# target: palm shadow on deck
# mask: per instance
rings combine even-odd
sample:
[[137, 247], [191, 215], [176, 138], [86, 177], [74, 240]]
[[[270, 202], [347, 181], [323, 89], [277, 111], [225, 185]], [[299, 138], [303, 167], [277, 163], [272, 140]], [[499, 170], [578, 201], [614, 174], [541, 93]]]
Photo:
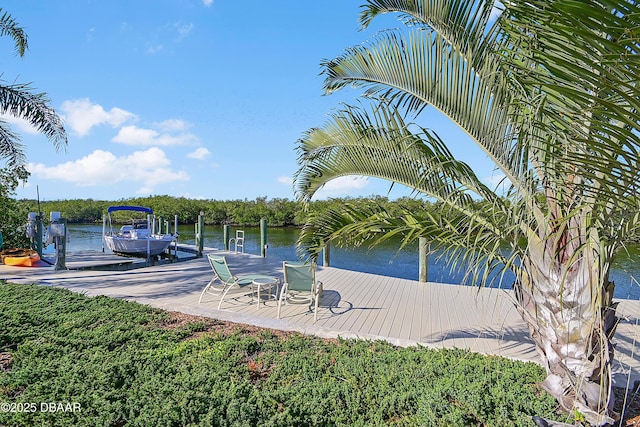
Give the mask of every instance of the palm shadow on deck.
[[[513, 353], [512, 357], [523, 358], [528, 360], [537, 358], [535, 347], [525, 326], [520, 327], [502, 327], [497, 330], [489, 328], [470, 328], [443, 331], [423, 336], [420, 341], [422, 343], [444, 347], [467, 347], [484, 353], [506, 355]], [[486, 345], [488, 342], [490, 346]]]

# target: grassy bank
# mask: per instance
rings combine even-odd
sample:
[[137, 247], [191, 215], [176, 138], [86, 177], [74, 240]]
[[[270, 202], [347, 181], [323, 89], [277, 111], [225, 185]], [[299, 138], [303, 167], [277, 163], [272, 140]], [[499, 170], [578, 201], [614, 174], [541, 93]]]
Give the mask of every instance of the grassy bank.
[[531, 425], [530, 414], [554, 418], [555, 402], [534, 385], [544, 377], [539, 366], [456, 350], [435, 351], [422, 348], [396, 348], [384, 342], [328, 340], [193, 317], [153, 309], [137, 304], [104, 297], [90, 298], [61, 289], [0, 283], [0, 405], [0, 425], [101, 426], [187, 426], [191, 425], [248, 426], [358, 425], [497, 426]]

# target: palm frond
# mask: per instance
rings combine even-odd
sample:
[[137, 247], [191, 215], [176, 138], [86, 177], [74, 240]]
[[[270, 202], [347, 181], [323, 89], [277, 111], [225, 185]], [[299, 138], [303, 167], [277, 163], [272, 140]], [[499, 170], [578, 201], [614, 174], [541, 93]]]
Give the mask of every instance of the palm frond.
[[[459, 214], [451, 210], [441, 212], [415, 211], [403, 209], [399, 212], [390, 213], [372, 199], [366, 208], [347, 204], [319, 213], [311, 214], [301, 232], [298, 242], [298, 251], [300, 256], [316, 260], [327, 243], [339, 247], [356, 247], [367, 244], [370, 248], [392, 238], [402, 238], [398, 251], [422, 237], [432, 242], [432, 250], [442, 253], [442, 257], [452, 269], [465, 271], [467, 278], [475, 283], [486, 283], [489, 275], [500, 271], [517, 270], [520, 265], [513, 259], [522, 254], [511, 251], [510, 234], [505, 226], [503, 235], [496, 234], [496, 230], [483, 215], [487, 211], [480, 205], [474, 203], [475, 215], [472, 219], [467, 214]], [[504, 255], [511, 252], [512, 256]]]
[[569, 188], [578, 196], [593, 201], [604, 197], [615, 198], [615, 203], [627, 203], [629, 193], [637, 190], [640, 161], [640, 99], [637, 95], [640, 62], [638, 58], [640, 31], [633, 17], [640, 15], [640, 4], [626, 0], [569, 2], [535, 0], [523, 3], [507, 1], [501, 26], [504, 67], [510, 67], [510, 75], [522, 89], [522, 93], [544, 98], [544, 108], [539, 109], [534, 119], [541, 131], [530, 135], [535, 145], [545, 152], [545, 172], [557, 182], [549, 185], [562, 188], [556, 184], [568, 176], [579, 176], [584, 178]]
[[26, 120], [37, 130], [42, 133], [53, 142], [56, 149], [63, 149], [67, 144], [67, 135], [62, 120], [50, 105], [50, 101], [45, 93], [33, 93], [31, 87], [26, 84], [13, 84], [11, 85], [0, 85], [0, 112], [9, 114]]
[[434, 132], [416, 126], [418, 133], [413, 133], [397, 110], [381, 105], [372, 112], [359, 108], [347, 106], [342, 110], [333, 113], [324, 127], [309, 130], [298, 142], [300, 168], [293, 177], [298, 199], [309, 200], [317, 190], [330, 180], [343, 175], [363, 175], [382, 178], [407, 186], [451, 205], [462, 206], [471, 202], [469, 191], [497, 205], [501, 200], [479, 180], [468, 165], [455, 159], [441, 139]]
[[436, 108], [467, 132], [512, 184], [518, 186], [521, 181], [521, 176], [528, 167], [528, 159], [523, 155], [522, 140], [517, 137], [519, 130], [512, 118], [511, 98], [497, 62], [488, 60], [479, 68], [474, 68], [464, 55], [453, 49], [443, 37], [415, 29], [406, 34], [397, 32], [386, 32], [378, 35], [372, 42], [347, 49], [343, 55], [333, 60], [323, 62], [326, 92], [332, 92], [348, 85], [365, 88], [365, 97], [379, 98], [403, 110], [419, 112], [429, 104]]
[[[14, 41], [15, 50], [19, 56], [23, 56], [28, 47], [27, 35], [22, 27], [20, 27], [13, 17], [9, 13], [5, 12], [0, 17], [0, 36], [10, 36]], [[2, 12], [2, 8], [0, 8], [0, 13]]]
[[467, 0], [371, 0], [364, 6], [360, 16], [360, 22], [363, 28], [368, 27], [372, 20], [381, 14], [390, 13], [399, 14], [401, 20], [408, 25], [423, 27], [427, 27], [442, 35], [444, 39], [458, 51], [474, 61], [481, 61], [484, 55], [473, 55], [472, 52], [477, 52], [486, 37], [491, 31], [489, 24], [494, 7], [491, 2], [471, 2]]
[[[452, 265], [472, 264], [479, 267], [469, 270], [476, 274], [487, 274], [499, 264], [515, 265], [501, 254], [501, 245], [507, 244], [516, 252], [523, 221], [504, 222], [505, 218], [517, 214], [510, 206], [482, 183], [467, 165], [455, 159], [437, 135], [425, 129], [417, 127], [418, 133], [413, 134], [396, 109], [381, 106], [371, 113], [361, 109], [349, 106], [333, 115], [323, 129], [311, 129], [299, 143], [299, 168], [294, 180], [298, 197], [302, 200], [310, 200], [314, 193], [331, 179], [344, 175], [355, 174], [379, 177], [408, 186], [418, 192], [439, 200], [443, 207], [442, 218], [437, 219], [425, 213], [405, 212], [401, 215], [392, 216], [374, 207], [365, 211], [359, 211], [347, 208], [313, 217], [302, 231], [300, 247], [310, 256], [318, 256], [323, 245], [329, 241], [358, 246], [366, 241], [374, 244], [400, 234], [405, 244], [420, 237], [427, 237], [448, 250]], [[478, 209], [476, 201], [470, 196], [470, 192], [483, 199], [492, 209]]]
[[26, 164], [26, 157], [24, 153], [24, 146], [20, 143], [20, 139], [18, 135], [14, 133], [9, 125], [6, 121], [0, 120], [0, 158], [5, 158], [7, 167], [11, 170], [14, 170], [22, 165]]

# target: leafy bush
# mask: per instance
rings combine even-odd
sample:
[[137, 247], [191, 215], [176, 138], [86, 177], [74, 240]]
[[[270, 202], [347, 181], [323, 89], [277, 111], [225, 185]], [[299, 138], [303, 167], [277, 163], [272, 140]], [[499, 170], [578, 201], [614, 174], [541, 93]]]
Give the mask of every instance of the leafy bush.
[[[193, 224], [198, 222], [199, 213], [203, 212], [206, 225], [232, 224], [236, 225], [257, 226], [262, 218], [267, 219], [269, 226], [298, 226], [304, 224], [308, 213], [307, 208], [313, 211], [324, 211], [333, 206], [341, 205], [347, 202], [353, 205], [367, 205], [373, 202], [383, 205], [388, 212], [397, 212], [400, 206], [407, 206], [414, 210], [429, 209], [431, 204], [418, 200], [405, 198], [390, 202], [386, 197], [337, 199], [316, 201], [307, 206], [302, 203], [286, 199], [259, 197], [254, 200], [230, 200], [224, 201], [178, 198], [164, 195], [111, 201], [98, 201], [91, 199], [83, 199], [44, 201], [39, 204], [47, 219], [50, 211], [59, 211], [71, 223], [86, 223], [101, 222], [103, 215], [109, 206], [118, 204], [129, 205], [138, 205], [151, 207], [156, 215], [172, 220], [177, 213], [180, 224]], [[17, 205], [25, 211], [37, 211], [37, 200], [20, 200]], [[115, 222], [128, 222], [130, 218], [129, 213], [116, 213], [112, 217]]]
[[0, 231], [3, 237], [2, 248], [21, 247], [29, 247], [29, 241], [25, 234], [25, 225], [27, 221], [28, 211], [25, 207], [12, 198], [18, 185], [20, 179], [25, 177], [17, 176], [9, 170], [5, 168], [0, 170], [0, 207]]
[[11, 367], [0, 370], [0, 402], [6, 404], [51, 402], [80, 403], [81, 411], [0, 412], [0, 425], [25, 426], [150, 426], [303, 426], [307, 425], [378, 426], [388, 425], [529, 426], [531, 414], [552, 418], [556, 403], [534, 385], [544, 377], [538, 365], [479, 355], [459, 350], [432, 350], [424, 348], [398, 348], [381, 341], [328, 340], [249, 327], [238, 324], [230, 331], [214, 320], [198, 319], [180, 324], [171, 323], [172, 314], [130, 302], [103, 297], [90, 298], [61, 289], [0, 283], [0, 352], [11, 355]]

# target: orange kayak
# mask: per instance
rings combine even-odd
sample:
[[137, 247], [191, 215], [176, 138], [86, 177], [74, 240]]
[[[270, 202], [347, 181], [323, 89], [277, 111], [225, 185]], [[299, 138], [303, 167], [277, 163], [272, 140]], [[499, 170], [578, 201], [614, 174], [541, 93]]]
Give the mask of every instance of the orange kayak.
[[40, 256], [36, 251], [28, 249], [8, 249], [0, 252], [0, 257], [5, 265], [18, 266], [24, 266], [31, 267], [40, 260]]

